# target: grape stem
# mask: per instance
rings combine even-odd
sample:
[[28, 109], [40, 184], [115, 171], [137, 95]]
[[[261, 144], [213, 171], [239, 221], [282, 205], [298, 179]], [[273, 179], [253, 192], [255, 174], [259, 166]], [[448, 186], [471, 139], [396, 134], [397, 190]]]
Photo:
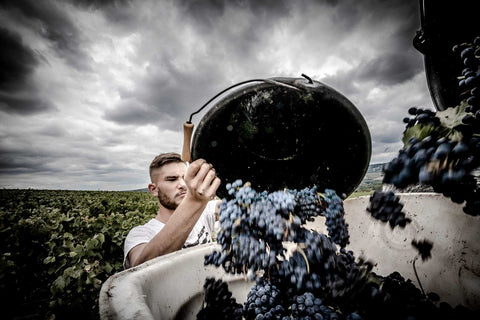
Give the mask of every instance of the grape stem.
[[297, 246], [297, 250], [303, 257], [306, 263], [307, 270], [307, 274], [310, 274], [310, 271], [308, 259], [303, 249], [298, 245]]
[[415, 263], [417, 260], [419, 256], [417, 255], [414, 259], [412, 265], [413, 265], [413, 269], [417, 280], [421, 290], [424, 296], [425, 296], [425, 292], [423, 288], [416, 269]]

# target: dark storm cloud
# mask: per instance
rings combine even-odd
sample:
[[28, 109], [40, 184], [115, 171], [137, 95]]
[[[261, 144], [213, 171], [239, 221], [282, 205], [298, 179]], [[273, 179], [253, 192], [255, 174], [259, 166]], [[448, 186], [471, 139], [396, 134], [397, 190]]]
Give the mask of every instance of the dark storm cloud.
[[[391, 6], [386, 6], [380, 1], [363, 1], [359, 3], [355, 1], [297, 1], [294, 6], [288, 1], [198, 1], [184, 0], [177, 2], [184, 17], [180, 22], [191, 25], [196, 32], [195, 37], [201, 37], [207, 48], [205, 55], [190, 53], [195, 69], [182, 69], [171, 62], [177, 57], [185, 55], [181, 48], [184, 46], [182, 37], [168, 39], [168, 51], [160, 53], [156, 60], [150, 61], [153, 66], [147, 77], [137, 80], [135, 90], [122, 92], [122, 100], [114, 108], [105, 112], [105, 119], [122, 124], [157, 124], [163, 128], [171, 128], [172, 120], [187, 116], [199, 107], [209, 98], [227, 86], [230, 75], [221, 72], [222, 64], [228, 63], [232, 66], [247, 66], [245, 74], [262, 74], [262, 69], [271, 73], [271, 66], [258, 59], [258, 53], [265, 49], [265, 45], [277, 26], [290, 22], [294, 15], [304, 15], [315, 11], [322, 12], [322, 7], [330, 10], [336, 30], [318, 30], [323, 33], [340, 32], [340, 41], [342, 34], [348, 35], [364, 20], [374, 31], [378, 22], [388, 23], [389, 18], [400, 16], [400, 35], [394, 34], [387, 39], [385, 54], [379, 57], [374, 55], [354, 70], [342, 71], [325, 79], [327, 84], [337, 88], [347, 96], [358, 92], [355, 81], [372, 81], [387, 85], [399, 83], [410, 79], [421, 70], [421, 65], [410, 62], [412, 52], [406, 52], [400, 48], [410, 46], [416, 25], [410, 16], [417, 8], [410, 3], [406, 5], [401, 1], [391, 1]], [[229, 9], [235, 9], [237, 13], [248, 20], [242, 26], [224, 25], [222, 19]], [[307, 26], [322, 25], [309, 14], [310, 18], [301, 23]], [[141, 50], [159, 50], [149, 45]], [[397, 46], [398, 38], [406, 44]], [[294, 27], [303, 32], [302, 25]], [[162, 40], [158, 39], [158, 44], [162, 45]], [[316, 41], [312, 38], [307, 40]]]
[[28, 78], [38, 63], [38, 60], [33, 50], [32, 50], [23, 43], [21, 37], [16, 33], [0, 27], [0, 90], [15, 90], [23, 86], [27, 82]]
[[6, 10], [11, 17], [14, 17], [17, 22], [23, 24], [35, 32], [37, 32], [52, 43], [60, 57], [64, 59], [71, 65], [80, 70], [90, 70], [90, 65], [91, 59], [84, 51], [82, 47], [83, 40], [80, 35], [79, 31], [65, 12], [65, 8], [60, 7], [61, 2], [51, 1], [21, 0], [5, 0], [1, 2], [0, 7]]
[[116, 8], [121, 7], [132, 2], [131, 0], [72, 0], [72, 2], [76, 5], [90, 9], [94, 9]]
[[290, 12], [290, 2], [285, 0], [235, 0], [231, 1], [225, 0], [180, 0], [178, 2], [182, 12], [194, 18], [199, 25], [206, 28], [206, 29], [215, 27], [215, 23], [224, 13], [227, 7], [231, 6], [234, 9], [243, 9], [251, 12], [256, 18], [256, 22], [260, 23], [273, 18], [278, 18], [284, 16]]
[[5, 154], [0, 156], [0, 175], [13, 175], [29, 173], [31, 174], [36, 173], [42, 173], [49, 172], [53, 174], [61, 171], [61, 170], [49, 167], [45, 161], [47, 159], [43, 158], [41, 159], [37, 157], [28, 157], [20, 158], [13, 154]]
[[412, 59], [412, 57], [407, 54], [401, 53], [387, 53], [365, 62], [361, 66], [356, 72], [359, 81], [373, 81], [378, 82], [383, 85], [393, 85], [405, 82], [410, 79], [423, 70], [423, 66], [420, 59]]
[[420, 15], [418, 9], [418, 1], [392, 0], [364, 0], [360, 1], [356, 0], [328, 1], [323, 1], [321, 0], [316, 3], [329, 4], [336, 10], [338, 20], [350, 20], [368, 19], [371, 23], [375, 24], [385, 20], [389, 20], [394, 16], [402, 18], [405, 22], [409, 23], [409, 18], [418, 19]]
[[26, 28], [46, 39], [53, 47], [57, 54], [75, 68], [87, 70], [91, 68], [88, 66], [89, 58], [81, 50], [81, 40], [78, 31], [63, 10], [54, 1], [28, 1], [24, 0], [16, 1], [5, 0], [0, 3], [0, 12], [4, 15], [9, 17], [9, 23], [0, 29], [0, 45], [2, 49], [0, 53], [0, 110], [9, 114], [32, 115], [57, 109], [48, 96], [44, 94], [33, 80], [32, 77], [37, 67], [44, 63], [48, 63], [48, 59], [30, 47], [29, 43], [25, 42], [17, 31]]
[[[414, 49], [412, 42], [416, 32], [420, 27], [418, 4], [412, 1], [392, 1], [390, 6], [385, 5], [386, 1], [362, 1], [362, 12], [368, 15], [368, 19], [374, 23], [379, 23], [383, 21], [388, 21], [397, 20], [396, 29], [390, 34], [386, 33], [384, 37], [384, 45], [380, 48], [383, 52], [379, 52], [380, 55], [362, 63], [360, 69], [355, 72], [360, 81], [371, 81], [377, 79], [384, 85], [393, 85], [405, 82], [410, 79], [423, 70], [422, 57], [420, 53]], [[371, 32], [377, 31], [374, 27]]]
[[105, 113], [104, 118], [107, 120], [115, 122], [119, 124], [143, 125], [148, 123], [152, 124], [156, 123], [167, 124], [170, 119], [167, 112], [163, 112], [149, 105], [147, 105], [133, 98], [131, 99], [123, 99], [114, 107], [116, 108]]
[[[0, 175], [33, 174], [43, 174], [52, 175], [63, 174], [70, 175], [81, 174], [87, 172], [94, 174], [105, 174], [111, 171], [111, 166], [112, 160], [107, 153], [99, 151], [92, 142], [92, 138], [88, 136], [78, 137], [74, 138], [70, 137], [69, 141], [59, 142], [54, 146], [44, 142], [52, 140], [45, 139], [46, 133], [65, 135], [61, 128], [57, 128], [54, 124], [42, 129], [24, 136], [20, 140], [21, 132], [16, 132], [2, 138], [0, 145]], [[13, 140], [18, 141], [14, 144], [8, 142]]]
[[138, 1], [130, 0], [71, 0], [74, 5], [83, 9], [94, 11], [99, 11], [113, 24], [118, 28], [123, 29], [126, 33], [136, 28], [137, 17], [127, 10], [139, 4]]
[[183, 12], [190, 15], [203, 25], [207, 27], [212, 27], [216, 19], [223, 15], [225, 8], [225, 1], [221, 0], [208, 0], [204, 1], [198, 0], [180, 0], [179, 3], [180, 7], [184, 9]]
[[352, 75], [350, 71], [340, 71], [335, 74], [326, 76], [319, 79], [319, 81], [335, 89], [347, 97], [349, 97], [359, 93], [359, 90]]
[[31, 147], [26, 147], [22, 148], [17, 145], [15, 146], [0, 146], [0, 174], [5, 175], [13, 175], [23, 173], [29, 173], [50, 172], [53, 174], [62, 170], [58, 168], [47, 165], [59, 155], [52, 151], [48, 152]]
[[181, 70], [169, 62], [171, 60], [165, 60], [165, 66], [168, 76], [166, 77], [156, 77], [148, 79], [140, 88], [138, 93], [146, 103], [166, 112], [171, 116], [176, 117], [192, 113], [202, 106], [209, 99], [222, 89], [221, 85], [222, 83], [226, 86], [224, 81], [226, 76], [217, 66], [215, 60], [209, 61], [203, 61], [199, 60], [196, 64], [195, 73], [190, 70]]
[[[370, 56], [365, 56], [354, 70], [342, 71], [334, 75], [326, 76], [324, 80], [334, 86], [344, 87], [344, 91], [348, 93], [356, 93], [355, 83], [370, 82], [377, 86], [389, 86], [403, 83], [411, 79], [420, 72], [423, 72], [423, 56], [413, 48], [412, 42], [416, 32], [420, 27], [418, 3], [411, 1], [400, 1], [369, 0], [365, 1], [340, 1], [332, 3], [334, 9], [333, 18], [336, 26], [343, 29], [343, 34], [347, 35], [360, 25], [368, 25], [367, 33], [365, 33], [366, 41], [370, 35], [380, 37], [380, 41], [374, 49], [377, 53]], [[384, 25], [389, 26], [395, 25], [395, 29], [386, 31], [382, 29]]]
[[[241, 44], [245, 42], [247, 36], [251, 39], [258, 39], [257, 34], [262, 33], [283, 18], [289, 15], [292, 9], [292, 5], [291, 1], [285, 0], [234, 0], [230, 1], [226, 0], [181, 0], [176, 3], [178, 3], [180, 12], [187, 18], [192, 18], [198, 29], [206, 36], [217, 31], [218, 21], [221, 20], [228, 9], [234, 11], [248, 13], [249, 25], [251, 26], [240, 33], [240, 38], [238, 34], [233, 35], [227, 31], [227, 36], [233, 36], [229, 39], [238, 42], [238, 49], [241, 50], [252, 46], [252, 42], [247, 46]], [[302, 6], [299, 2], [294, 4]], [[231, 28], [236, 31], [239, 29]]]
[[44, 99], [37, 94], [33, 93], [27, 93], [30, 95], [25, 97], [21, 94], [18, 95], [14, 94], [6, 94], [0, 92], [0, 111], [12, 114], [25, 115], [29, 115], [52, 111], [57, 110], [57, 108], [47, 100]]
[[[205, 48], [199, 52], [187, 46], [188, 39], [184, 39], [179, 35], [164, 39], [165, 33], [155, 38], [155, 46], [151, 43], [143, 44], [141, 52], [159, 52], [153, 57], [149, 57], [150, 66], [148, 75], [135, 81], [135, 90], [120, 90], [122, 100], [114, 108], [105, 112], [104, 118], [121, 124], [155, 124], [164, 129], [178, 129], [179, 124], [187, 120], [189, 115], [199, 108], [214, 95], [231, 84], [232, 78], [242, 77], [238, 74], [228, 74], [228, 69], [236, 70], [243, 65], [250, 65], [244, 69], [246, 73], [256, 72], [262, 75], [262, 68], [267, 69], [268, 65], [260, 65], [257, 56], [260, 49], [264, 48], [262, 41], [272, 28], [272, 21], [288, 15], [287, 1], [180, 1], [175, 3], [179, 8], [181, 19], [175, 23], [191, 26], [194, 31], [194, 38], [200, 39]], [[228, 11], [229, 16], [225, 17], [226, 9], [233, 9], [247, 20], [239, 27], [224, 21], [232, 16], [232, 10]], [[189, 60], [193, 67], [186, 68], [175, 63], [178, 57]], [[158, 50], [163, 46], [167, 46], [169, 50]], [[192, 50], [189, 55], [185, 50]], [[157, 26], [161, 31], [163, 26]]]
[[38, 134], [51, 137], [63, 137], [67, 135], [68, 131], [58, 123], [52, 123], [54, 124], [49, 124], [42, 128], [43, 129], [38, 130], [37, 134]]
[[147, 77], [139, 79], [135, 91], [120, 90], [122, 100], [116, 104], [113, 109], [105, 111], [104, 119], [118, 123], [131, 125], [154, 124], [161, 128], [166, 129], [178, 130], [183, 122], [187, 120], [189, 115], [198, 109], [212, 97], [227, 86], [225, 82], [225, 76], [217, 66], [215, 59], [204, 61], [200, 60], [195, 63], [195, 72], [189, 69], [183, 70], [172, 63], [174, 56], [168, 57], [164, 56], [154, 61], [151, 74]]

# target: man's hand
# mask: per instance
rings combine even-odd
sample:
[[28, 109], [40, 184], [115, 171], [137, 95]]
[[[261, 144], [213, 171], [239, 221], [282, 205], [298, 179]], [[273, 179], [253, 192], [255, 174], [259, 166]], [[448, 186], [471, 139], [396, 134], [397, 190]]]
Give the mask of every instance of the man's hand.
[[192, 162], [188, 168], [184, 179], [187, 186], [187, 195], [194, 199], [198, 201], [207, 201], [211, 200], [215, 197], [216, 191], [220, 185], [221, 181], [216, 175], [215, 170], [212, 165], [208, 163], [203, 159], [198, 159]]

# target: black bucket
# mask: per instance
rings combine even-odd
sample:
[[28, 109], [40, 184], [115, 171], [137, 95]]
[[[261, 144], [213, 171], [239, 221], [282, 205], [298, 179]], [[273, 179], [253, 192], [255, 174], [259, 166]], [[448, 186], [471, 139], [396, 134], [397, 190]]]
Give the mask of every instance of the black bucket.
[[420, 8], [421, 26], [413, 40], [413, 46], [424, 55], [424, 60], [427, 83], [435, 107], [439, 112], [451, 107], [456, 107], [461, 101], [461, 92], [458, 85], [460, 72], [464, 67], [459, 55], [452, 50], [453, 46], [465, 42], [471, 42], [475, 37], [480, 35], [480, 28], [478, 8], [478, 2], [471, 0], [444, 1], [435, 0], [419, 0]]
[[351, 194], [361, 182], [368, 168], [371, 154], [371, 140], [369, 130], [363, 117], [354, 105], [340, 93], [329, 86], [307, 78], [273, 78], [248, 84], [230, 93], [213, 105], [199, 123], [193, 138], [191, 156], [193, 160], [202, 158], [213, 164], [222, 182], [217, 194], [223, 198], [226, 194], [225, 184], [239, 179], [250, 182], [257, 191], [272, 191], [284, 189], [299, 189], [316, 185], [321, 190], [328, 188], [334, 189], [339, 193]]

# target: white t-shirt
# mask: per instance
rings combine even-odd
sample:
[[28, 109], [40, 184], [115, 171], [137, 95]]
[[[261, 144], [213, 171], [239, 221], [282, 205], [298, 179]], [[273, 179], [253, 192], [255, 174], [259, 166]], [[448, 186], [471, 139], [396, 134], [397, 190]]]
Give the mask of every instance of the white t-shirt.
[[[212, 242], [212, 233], [215, 229], [215, 211], [218, 200], [213, 200], [208, 202], [206, 207], [191, 231], [183, 247], [184, 248], [206, 243]], [[140, 244], [149, 242], [165, 225], [165, 224], [156, 219], [153, 218], [143, 225], [137, 226], [131, 229], [125, 240], [124, 247], [124, 260], [123, 265], [125, 269], [130, 268], [130, 262], [128, 258], [128, 254], [131, 249]]]

